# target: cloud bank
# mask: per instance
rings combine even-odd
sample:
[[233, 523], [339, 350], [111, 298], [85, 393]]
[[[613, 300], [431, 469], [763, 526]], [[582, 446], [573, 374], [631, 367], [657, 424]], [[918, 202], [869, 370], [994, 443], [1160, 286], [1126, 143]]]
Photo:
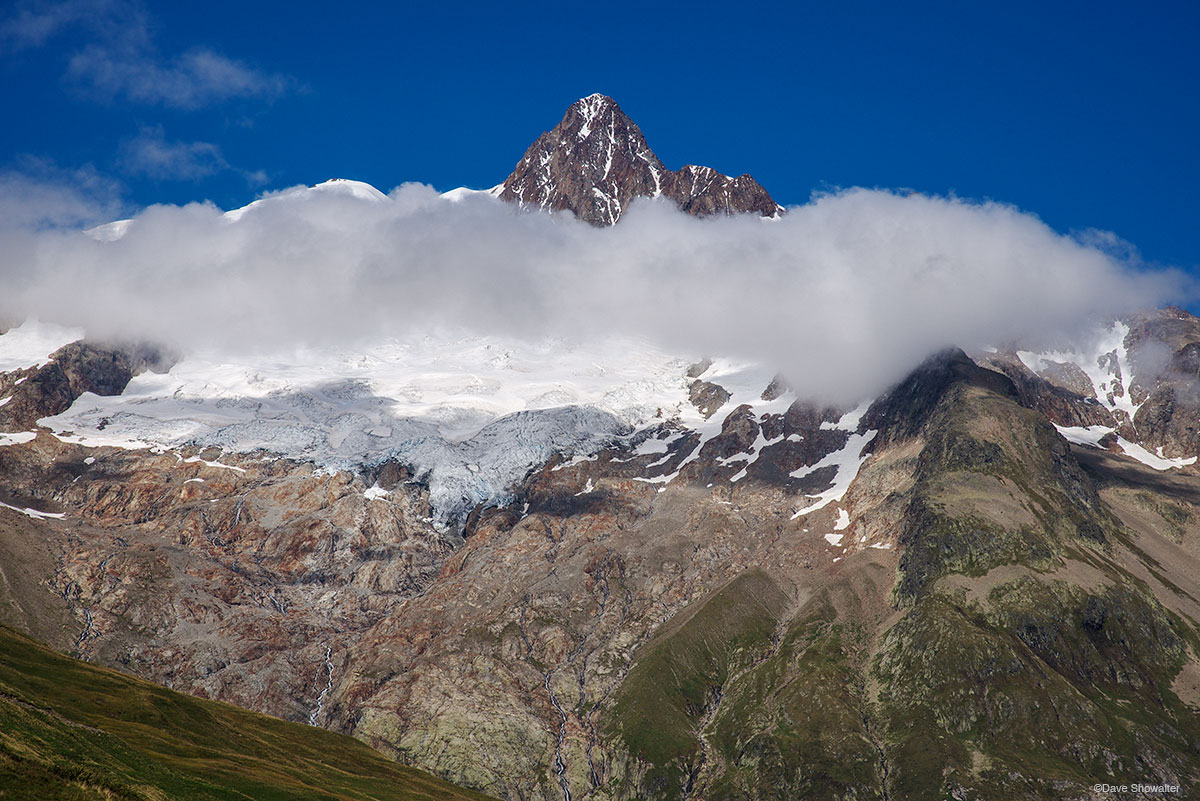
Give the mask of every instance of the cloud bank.
[[615, 228], [595, 229], [564, 214], [524, 213], [483, 195], [452, 203], [427, 186], [404, 185], [379, 202], [342, 192], [292, 191], [266, 197], [233, 222], [210, 204], [150, 207], [117, 242], [103, 243], [73, 230], [36, 231], [18, 221], [0, 232], [0, 317], [33, 316], [86, 328], [93, 337], [149, 340], [181, 349], [211, 347], [251, 351], [451, 330], [533, 339], [558, 336], [575, 342], [633, 336], [685, 355], [727, 355], [778, 365], [802, 394], [841, 402], [882, 390], [937, 348], [1073, 337], [1114, 315], [1178, 300], [1188, 287], [1180, 273], [1139, 269], [1103, 250], [1058, 234], [1034, 217], [1006, 205], [857, 189], [819, 197], [774, 222], [747, 217], [697, 220], [654, 200], [637, 203]]

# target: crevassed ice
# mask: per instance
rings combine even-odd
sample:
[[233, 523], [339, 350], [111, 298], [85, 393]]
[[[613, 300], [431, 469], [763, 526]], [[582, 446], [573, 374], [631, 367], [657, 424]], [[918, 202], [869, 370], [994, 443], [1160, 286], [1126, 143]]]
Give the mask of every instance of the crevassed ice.
[[380, 342], [357, 351], [312, 349], [236, 360], [222, 353], [197, 354], [184, 359], [165, 374], [145, 373], [134, 378], [120, 397], [83, 395], [65, 413], [39, 421], [65, 440], [92, 446], [177, 448], [188, 445], [215, 445], [232, 452], [264, 451], [313, 462], [326, 469], [352, 469], [394, 458], [412, 466], [429, 483], [437, 524], [445, 527], [479, 502], [502, 499], [529, 470], [557, 453], [591, 453], [639, 429], [674, 417], [687, 425], [702, 420], [688, 401], [687, 359], [676, 358], [636, 341], [575, 346], [559, 341], [536, 343], [503, 342], [479, 337], [425, 337]]

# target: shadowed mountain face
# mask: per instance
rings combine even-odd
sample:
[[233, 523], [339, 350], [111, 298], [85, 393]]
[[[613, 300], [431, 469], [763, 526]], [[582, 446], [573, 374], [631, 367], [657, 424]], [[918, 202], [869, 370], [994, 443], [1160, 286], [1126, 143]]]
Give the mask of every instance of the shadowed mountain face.
[[749, 174], [732, 178], [707, 167], [687, 165], [676, 171], [668, 170], [650, 149], [639, 127], [609, 97], [595, 94], [573, 103], [557, 126], [537, 139], [499, 189], [500, 198], [539, 209], [567, 210], [595, 226], [615, 225], [634, 198], [663, 197], [673, 200], [680, 209], [697, 217], [718, 214], [753, 213], [769, 218], [784, 211]]

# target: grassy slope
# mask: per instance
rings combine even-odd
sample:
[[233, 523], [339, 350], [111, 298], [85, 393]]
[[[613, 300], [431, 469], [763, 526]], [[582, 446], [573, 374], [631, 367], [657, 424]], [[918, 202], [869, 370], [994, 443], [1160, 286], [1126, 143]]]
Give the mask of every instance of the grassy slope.
[[822, 801], [852, 797], [864, 801], [880, 797], [879, 757], [866, 726], [866, 711], [855, 653], [862, 627], [838, 621], [834, 607], [821, 597], [809, 610], [791, 623], [777, 650], [730, 687], [713, 727], [712, 743], [719, 751], [720, 762], [706, 796], [712, 799], [799, 799]]
[[672, 798], [681, 796], [689, 773], [696, 768], [700, 750], [698, 730], [719, 691], [738, 667], [747, 666], [769, 643], [779, 615], [788, 600], [765, 573], [751, 569], [695, 605], [640, 650], [637, 663], [616, 693], [614, 734], [619, 735], [628, 751], [650, 768], [633, 794], [639, 797]]
[[420, 771], [395, 764], [350, 737], [265, 716], [225, 704], [194, 698], [120, 673], [70, 659], [0, 625], [0, 799], [328, 799], [479, 800], [486, 796], [455, 787]]

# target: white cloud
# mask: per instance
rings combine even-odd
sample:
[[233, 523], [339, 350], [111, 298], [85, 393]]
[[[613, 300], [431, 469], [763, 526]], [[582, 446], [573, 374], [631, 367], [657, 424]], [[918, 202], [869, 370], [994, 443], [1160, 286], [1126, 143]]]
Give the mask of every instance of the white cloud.
[[16, 6], [7, 17], [0, 21], [0, 48], [7, 51], [16, 51], [27, 48], [43, 46], [52, 38], [71, 26], [108, 20], [116, 15], [114, 4], [106, 0], [64, 0], [60, 2], [29, 2]]
[[[110, 220], [120, 212], [122, 188], [119, 183], [101, 174], [89, 165], [75, 169], [65, 169], [48, 160], [25, 157], [18, 160], [17, 167], [0, 172], [0, 228], [36, 231], [68, 227], [82, 227]], [[0, 270], [0, 277], [8, 273]]]
[[108, 100], [123, 96], [137, 102], [191, 109], [234, 98], [274, 98], [284, 93], [292, 82], [285, 76], [264, 73], [207, 49], [194, 49], [167, 60], [160, 60], [144, 49], [107, 44], [88, 46], [71, 58], [67, 74], [70, 79], [99, 97]]
[[286, 93], [295, 83], [289, 76], [265, 72], [202, 46], [166, 56], [160, 54], [153, 40], [151, 22], [141, 4], [132, 0], [62, 0], [58, 2], [26, 2], [0, 21], [0, 49], [13, 52], [26, 48], [43, 46], [56, 36], [68, 30], [80, 30], [88, 42], [69, 58], [66, 78], [89, 95], [108, 101], [123, 98], [140, 103], [190, 109], [236, 98], [272, 99]]
[[697, 220], [657, 202], [636, 203], [618, 226], [597, 230], [566, 215], [522, 214], [487, 197], [450, 203], [426, 186], [406, 185], [378, 203], [332, 193], [296, 193], [258, 204], [234, 224], [212, 205], [156, 206], [143, 211], [124, 238], [106, 245], [74, 232], [7, 231], [0, 241], [0, 315], [31, 314], [105, 336], [138, 336], [186, 349], [203, 344], [248, 350], [283, 345], [338, 342], [452, 326], [508, 336], [586, 340], [620, 334], [644, 337], [685, 356], [730, 355], [779, 365], [802, 393], [840, 401], [881, 390], [939, 347], [1069, 336], [1111, 315], [1174, 300], [1186, 285], [1178, 273], [1137, 271], [1108, 254], [1052, 231], [1036, 218], [1004, 205], [859, 189], [823, 196], [771, 223], [751, 217]]
[[130, 172], [161, 180], [196, 180], [229, 169], [229, 165], [222, 155], [218, 145], [206, 142], [168, 141], [161, 126], [143, 128], [138, 135], [123, 142], [120, 149], [120, 161], [123, 167]]
[[1083, 244], [1106, 253], [1117, 259], [1130, 264], [1143, 265], [1143, 259], [1139, 250], [1134, 244], [1124, 239], [1113, 232], [1094, 228], [1090, 228], [1072, 233], [1073, 237]]

